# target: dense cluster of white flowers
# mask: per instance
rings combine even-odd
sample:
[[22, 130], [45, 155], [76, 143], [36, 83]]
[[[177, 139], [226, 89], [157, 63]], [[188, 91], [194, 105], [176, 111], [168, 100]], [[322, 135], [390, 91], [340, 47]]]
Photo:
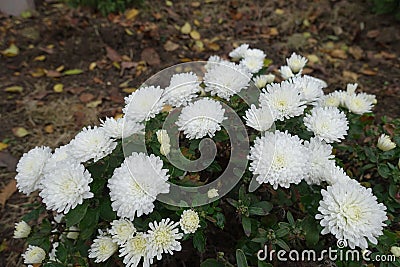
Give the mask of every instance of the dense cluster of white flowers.
[[[286, 188], [304, 181], [310, 184], [328, 184], [328, 188], [321, 191], [322, 197], [317, 217], [324, 228], [322, 234], [331, 233], [339, 239], [346, 239], [352, 248], [357, 246], [365, 249], [368, 245], [367, 240], [374, 244], [382, 233], [383, 222], [387, 219], [384, 205], [377, 202], [370, 189], [366, 189], [346, 174], [343, 169], [335, 164], [331, 144], [343, 140], [349, 130], [346, 111], [358, 114], [369, 113], [376, 102], [375, 96], [356, 92], [358, 84], [348, 84], [345, 92], [340, 90], [325, 94], [323, 90], [328, 84], [317, 78], [302, 74], [308, 59], [294, 53], [286, 61], [287, 65], [280, 68], [280, 79], [271, 74], [259, 74], [264, 67], [266, 54], [258, 49], [251, 49], [246, 43], [231, 51], [229, 55], [236, 63], [214, 56], [209, 58], [203, 78], [192, 72], [173, 74], [167, 87], [153, 86], [141, 87], [126, 98], [122, 119], [107, 118], [98, 126], [84, 128], [67, 144], [58, 148], [52, 153], [49, 147], [37, 147], [24, 154], [17, 165], [17, 187], [22, 193], [29, 194], [37, 190], [48, 210], [66, 214], [88, 199], [95, 198], [94, 174], [89, 171], [91, 165], [112, 156], [122, 138], [144, 134], [145, 123], [158, 115], [166, 105], [178, 107], [179, 113], [175, 124], [187, 139], [199, 139], [207, 136], [212, 137], [220, 130], [222, 122], [226, 119], [226, 111], [218, 100], [228, 102], [243, 90], [247, 90], [253, 81], [260, 95], [255, 103], [251, 103], [242, 118], [248, 127], [259, 132], [260, 136], [255, 139], [247, 156], [250, 161], [250, 169], [259, 184], [268, 183], [275, 189]], [[184, 210], [179, 221], [164, 218], [137, 226], [134, 221], [139, 217], [153, 213], [157, 196], [170, 192], [168, 169], [161, 158], [153, 154], [131, 152], [122, 162], [111, 171], [108, 177], [102, 177], [111, 207], [117, 218], [111, 222], [108, 229], [99, 229], [99, 234], [92, 242], [88, 255], [97, 263], [103, 262], [118, 252], [125, 266], [150, 266], [155, 259], [160, 260], [164, 254], [182, 250], [180, 240], [186, 235], [195, 233], [200, 227], [201, 216], [193, 209]], [[272, 125], [298, 119], [311, 138], [303, 139], [291, 133], [292, 129], [276, 130]], [[29, 246], [23, 257], [26, 264], [42, 263], [46, 257], [45, 252], [39, 247]], [[170, 137], [165, 129], [154, 132], [160, 145], [160, 153], [166, 156], [171, 152]], [[22, 221], [15, 225], [14, 238], [28, 237], [32, 228]], [[388, 136], [382, 135], [376, 145], [385, 152], [396, 146]], [[211, 199], [219, 197], [218, 188], [207, 191], [207, 196]]]

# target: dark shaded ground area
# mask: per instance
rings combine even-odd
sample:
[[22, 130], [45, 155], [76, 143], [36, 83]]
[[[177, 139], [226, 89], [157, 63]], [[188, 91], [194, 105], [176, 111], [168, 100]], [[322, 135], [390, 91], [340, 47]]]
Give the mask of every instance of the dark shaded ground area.
[[[37, 11], [29, 18], [12, 18], [0, 13], [0, 50], [4, 50], [14, 43], [19, 49], [18, 55], [11, 57], [0, 54], [0, 142], [9, 144], [0, 153], [0, 188], [4, 188], [14, 178], [16, 160], [25, 152], [38, 145], [46, 145], [54, 148], [69, 141], [84, 125], [99, 123], [98, 118], [120, 115], [124, 97], [159, 70], [178, 63], [196, 60], [204, 60], [215, 54], [225, 57], [237, 45], [248, 42], [251, 47], [264, 50], [273, 62], [269, 70], [275, 73], [293, 51], [309, 57], [310, 61], [305, 72], [325, 80], [329, 85], [329, 91], [345, 87], [348, 82], [358, 82], [360, 90], [377, 95], [378, 103], [375, 110], [379, 116], [383, 114], [393, 118], [400, 115], [400, 23], [389, 16], [372, 14], [369, 4], [364, 1], [327, 0], [289, 1], [221, 1], [205, 0], [196, 2], [174, 1], [172, 6], [167, 6], [165, 1], [149, 1], [139, 8], [139, 14], [109, 15], [107, 19], [84, 9], [72, 10], [55, 1], [46, 1], [39, 3]], [[13, 226], [27, 208], [22, 205], [31, 202], [36, 196], [27, 197], [15, 192], [7, 201], [0, 211], [0, 266], [23, 266], [19, 255], [24, 251], [23, 243], [12, 239]], [[229, 244], [209, 239], [209, 245], [215, 251], [229, 251]], [[183, 34], [181, 28], [187, 21], [191, 26], [192, 34]], [[81, 69], [82, 74], [64, 75], [64, 70]], [[176, 256], [183, 259], [190, 257], [190, 251], [184, 251]], [[18, 126], [28, 131], [27, 136], [19, 137]], [[8, 92], [11, 86], [20, 86], [18, 92]], [[62, 90], [54, 91], [55, 84], [63, 84]]]

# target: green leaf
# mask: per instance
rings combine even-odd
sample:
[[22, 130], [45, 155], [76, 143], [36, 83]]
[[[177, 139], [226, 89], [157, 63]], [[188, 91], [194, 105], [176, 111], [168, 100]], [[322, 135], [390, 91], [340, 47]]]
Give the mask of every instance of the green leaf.
[[287, 213], [287, 217], [289, 224], [293, 226], [295, 223], [293, 216], [289, 210]]
[[318, 223], [310, 216], [309, 216], [302, 220], [302, 227], [305, 233], [306, 243], [312, 245], [312, 246], [317, 244], [319, 240], [320, 234], [318, 227]]
[[201, 263], [200, 266], [201, 267], [225, 267], [225, 265], [223, 263], [219, 262], [215, 259], [207, 259]]
[[226, 199], [228, 203], [232, 205], [233, 207], [238, 208], [239, 204], [238, 205], [238, 201], [235, 200], [230, 198], [228, 198]]
[[225, 221], [225, 217], [224, 214], [223, 214], [219, 212], [215, 214], [214, 217], [216, 220], [216, 225], [222, 229], [224, 228]]
[[281, 228], [275, 231], [275, 233], [276, 237], [280, 238], [286, 236], [288, 233], [289, 235], [290, 229], [286, 227], [282, 227], [284, 228]]
[[116, 212], [112, 210], [111, 201], [109, 198], [110, 197], [105, 197], [100, 200], [100, 207], [99, 205], [100, 213], [100, 217], [105, 220], [107, 221], [111, 221], [115, 219], [116, 219]]
[[383, 177], [384, 178], [388, 178], [390, 174], [390, 170], [388, 166], [385, 164], [381, 164], [379, 165], [378, 166], [378, 171], [379, 175]]
[[100, 210], [99, 207], [98, 208], [92, 209], [88, 209], [85, 216], [84, 217], [81, 221], [79, 225], [81, 232], [79, 236], [79, 238], [84, 240], [90, 238], [95, 231], [96, 231], [98, 224]]
[[250, 218], [246, 217], [242, 217], [242, 224], [244, 232], [247, 237], [249, 237], [251, 233], [251, 222]]
[[241, 249], [237, 249], [236, 252], [236, 258], [237, 266], [240, 267], [248, 267], [248, 265], [245, 254], [244, 253]]
[[202, 231], [199, 230], [195, 232], [193, 239], [193, 244], [194, 248], [196, 248], [200, 253], [204, 253], [205, 252], [206, 238]]
[[68, 256], [68, 252], [63, 243], [61, 243], [63, 242], [59, 243], [59, 245], [56, 250], [56, 255], [58, 260], [62, 262], [66, 262]]
[[280, 239], [276, 239], [276, 244], [280, 247], [286, 251], [290, 251], [290, 248], [284, 240]]
[[370, 161], [375, 163], [376, 161], [377, 163], [377, 158], [375, 153], [372, 148], [368, 147], [365, 147], [364, 149], [367, 157], [368, 157]]
[[261, 201], [253, 204], [249, 207], [249, 214], [252, 215], [256, 215], [263, 216], [269, 214], [269, 213], [272, 209], [273, 205], [269, 202], [265, 201]]
[[83, 204], [81, 204], [75, 207], [74, 209], [69, 211], [65, 216], [66, 222], [66, 226], [69, 227], [70, 227], [77, 224], [83, 219], [87, 212], [87, 210], [89, 203], [87, 202], [83, 202]]

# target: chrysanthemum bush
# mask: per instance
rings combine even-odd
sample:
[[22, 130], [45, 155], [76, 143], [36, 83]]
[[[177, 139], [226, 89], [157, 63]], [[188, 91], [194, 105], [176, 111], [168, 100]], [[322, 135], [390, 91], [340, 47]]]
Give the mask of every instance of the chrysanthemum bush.
[[[19, 191], [26, 194], [38, 193], [37, 202], [32, 204], [31, 211], [15, 224], [14, 238], [26, 238], [28, 247], [22, 255], [25, 264], [40, 264], [47, 266], [146, 266], [152, 265], [177, 266], [182, 262], [204, 266], [263, 266], [280, 265], [275, 254], [269, 263], [257, 257], [258, 251], [266, 247], [270, 250], [296, 250], [336, 248], [339, 240], [342, 250], [355, 249], [372, 251], [372, 255], [397, 253], [399, 244], [400, 172], [400, 121], [374, 118], [373, 109], [377, 102], [375, 96], [360, 91], [357, 84], [347, 84], [344, 89], [333, 90], [323, 80], [301, 73], [307, 62], [306, 58], [293, 53], [275, 75], [268, 72], [268, 61], [264, 52], [244, 44], [232, 51], [229, 60], [213, 55], [207, 62], [177, 66], [148, 81], [125, 99], [124, 116], [118, 119], [104, 118], [99, 125], [85, 127], [67, 144], [53, 150], [44, 146], [35, 148], [24, 154], [18, 163], [16, 180]], [[363, 259], [349, 261], [336, 260], [337, 266], [360, 266]], [[239, 144], [247, 144], [247, 150], [238, 148]], [[236, 115], [241, 125], [232, 124]], [[186, 250], [186, 258], [179, 254], [181, 250]], [[400, 266], [399, 258], [391, 263]], [[230, 168], [232, 172], [224, 176], [225, 170]]]

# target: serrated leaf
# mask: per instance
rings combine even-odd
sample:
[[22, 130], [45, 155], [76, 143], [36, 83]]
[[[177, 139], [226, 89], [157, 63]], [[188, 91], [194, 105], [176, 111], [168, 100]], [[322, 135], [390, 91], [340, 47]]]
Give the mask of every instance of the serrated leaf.
[[88, 202], [84, 202], [83, 204], [77, 206], [72, 210], [69, 211], [65, 216], [66, 222], [66, 226], [69, 227], [70, 227], [79, 223], [84, 217], [86, 215], [89, 203]]
[[244, 253], [241, 249], [237, 249], [236, 252], [236, 258], [237, 266], [240, 267], [248, 267], [248, 265], [246, 257]]
[[62, 73], [64, 75], [76, 75], [80, 74], [84, 72], [82, 69], [69, 69], [71, 70], [67, 70]]

